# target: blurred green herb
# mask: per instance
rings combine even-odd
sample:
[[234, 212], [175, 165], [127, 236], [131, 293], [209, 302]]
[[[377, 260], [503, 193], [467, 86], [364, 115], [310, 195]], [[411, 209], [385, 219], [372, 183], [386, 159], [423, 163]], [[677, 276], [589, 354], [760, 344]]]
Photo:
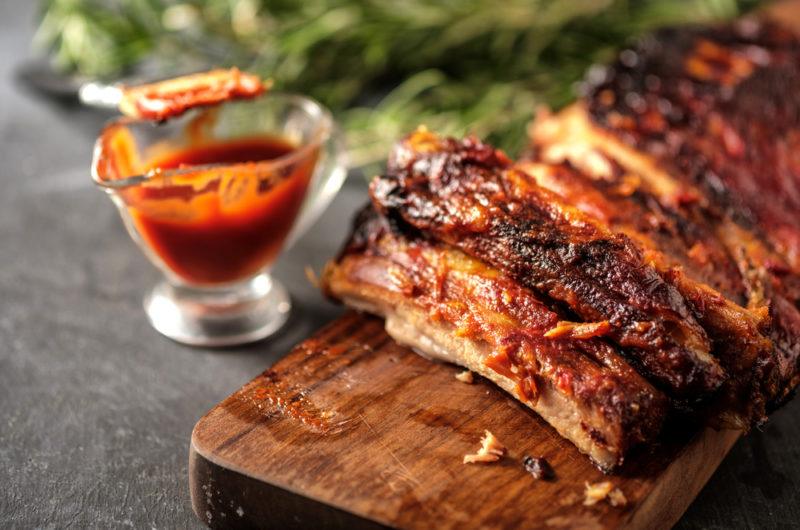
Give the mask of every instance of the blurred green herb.
[[153, 60], [169, 65], [236, 65], [275, 79], [278, 88], [310, 94], [332, 108], [345, 127], [354, 164], [362, 166], [381, 160], [393, 140], [422, 122], [440, 132], [460, 135], [471, 131], [514, 153], [525, 144], [525, 126], [537, 104], [559, 107], [574, 98], [573, 87], [592, 63], [606, 61], [632, 37], [659, 26], [731, 18], [757, 5], [757, 0], [467, 0], [456, 1], [402, 0], [220, 0], [173, 2], [164, 0], [44, 0], [36, 42], [50, 50], [59, 68], [93, 77], [114, 78]]

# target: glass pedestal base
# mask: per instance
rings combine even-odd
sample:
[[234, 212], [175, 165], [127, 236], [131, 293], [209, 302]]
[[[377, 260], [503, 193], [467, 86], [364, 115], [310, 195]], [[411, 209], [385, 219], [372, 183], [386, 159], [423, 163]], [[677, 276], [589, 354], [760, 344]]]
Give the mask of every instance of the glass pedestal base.
[[178, 342], [190, 345], [216, 347], [243, 344], [263, 339], [277, 332], [287, 320], [292, 305], [286, 288], [268, 274], [263, 273], [247, 281], [230, 286], [203, 288], [172, 285], [165, 281], [156, 285], [144, 299], [144, 307], [150, 322], [157, 331]]

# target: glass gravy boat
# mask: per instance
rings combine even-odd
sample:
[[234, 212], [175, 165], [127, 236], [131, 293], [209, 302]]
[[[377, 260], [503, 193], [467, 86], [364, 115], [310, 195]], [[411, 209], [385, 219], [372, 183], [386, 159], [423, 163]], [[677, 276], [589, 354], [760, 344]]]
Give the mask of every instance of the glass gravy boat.
[[343, 143], [329, 111], [313, 100], [302, 96], [271, 92], [257, 99], [226, 102], [217, 106], [193, 110], [180, 117], [155, 126], [152, 122], [121, 118], [107, 125], [97, 140], [92, 165], [93, 183], [107, 192], [119, 210], [127, 230], [153, 264], [163, 272], [166, 278], [147, 294], [143, 305], [151, 324], [161, 333], [181, 343], [206, 346], [222, 346], [254, 341], [275, 333], [288, 318], [291, 305], [287, 290], [268, 273], [281, 251], [309, 228], [339, 191], [347, 172]]

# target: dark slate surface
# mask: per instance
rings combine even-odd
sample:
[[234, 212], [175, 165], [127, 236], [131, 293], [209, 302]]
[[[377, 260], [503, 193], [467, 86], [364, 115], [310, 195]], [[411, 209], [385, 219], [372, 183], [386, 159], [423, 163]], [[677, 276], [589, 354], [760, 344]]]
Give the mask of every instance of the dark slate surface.
[[[278, 264], [276, 274], [294, 294], [295, 311], [289, 326], [272, 342], [220, 351], [187, 348], [166, 340], [149, 328], [141, 308], [141, 295], [159, 277], [126, 235], [110, 201], [90, 185], [88, 170], [92, 141], [105, 117], [90, 111], [35, 97], [14, 80], [13, 70], [27, 54], [33, 26], [33, 2], [0, 2], [0, 379], [0, 527], [200, 527], [190, 508], [187, 480], [188, 439], [193, 425], [204, 412], [273, 362], [294, 344], [341, 311], [327, 302], [306, 281], [302, 269], [307, 263], [318, 269], [335, 250], [346, 231], [349, 215], [364, 198], [363, 182], [353, 178], [320, 223]], [[778, 413], [764, 431], [756, 431], [739, 443], [688, 512], [678, 528], [786, 528], [800, 524], [800, 403], [799, 399]]]

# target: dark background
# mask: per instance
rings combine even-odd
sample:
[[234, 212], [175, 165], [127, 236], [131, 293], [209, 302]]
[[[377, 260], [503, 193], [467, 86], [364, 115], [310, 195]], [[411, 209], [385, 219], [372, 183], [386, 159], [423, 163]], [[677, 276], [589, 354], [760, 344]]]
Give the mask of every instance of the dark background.
[[[351, 212], [364, 200], [365, 186], [362, 178], [353, 176], [319, 223], [279, 263], [274, 273], [293, 293], [294, 311], [290, 324], [273, 341], [219, 351], [187, 348], [162, 337], [149, 327], [141, 306], [141, 295], [160, 277], [128, 237], [111, 202], [91, 184], [89, 174], [91, 147], [99, 128], [109, 115], [35, 95], [17, 79], [16, 70], [28, 56], [35, 23], [35, 2], [0, 2], [0, 527], [201, 527], [190, 508], [187, 475], [188, 442], [193, 425], [207, 410], [265, 368], [318, 327], [335, 317], [342, 310], [323, 299], [304, 277], [305, 264], [319, 270], [345, 236]], [[776, 413], [770, 424], [739, 441], [677, 528], [800, 528], [800, 399]]]

